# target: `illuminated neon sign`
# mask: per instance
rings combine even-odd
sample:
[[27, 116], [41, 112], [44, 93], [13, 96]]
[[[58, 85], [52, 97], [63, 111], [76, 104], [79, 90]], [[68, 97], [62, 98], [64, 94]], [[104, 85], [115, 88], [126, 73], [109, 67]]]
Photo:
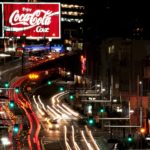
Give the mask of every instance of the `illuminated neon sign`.
[[81, 74], [84, 74], [86, 70], [86, 57], [82, 55], [80, 56], [81, 66]]
[[21, 37], [22, 35], [26, 35], [24, 36], [34, 38], [40, 37], [39, 38], [45, 37], [54, 39], [58, 39], [61, 37], [60, 32], [60, 7], [60, 3], [12, 3], [6, 2], [2, 3], [0, 4], [2, 4], [3, 14], [4, 14], [3, 17], [2, 22], [3, 20], [3, 37], [10, 37], [12, 36], [17, 37]]
[[62, 45], [54, 45], [52, 46], [51, 47], [51, 51], [54, 52], [59, 52], [60, 53], [64, 51], [64, 46]]
[[48, 50], [49, 51], [50, 50], [50, 46], [38, 45], [27, 45], [29, 46], [25, 46], [24, 49], [29, 52], [32, 51], [43, 51]]

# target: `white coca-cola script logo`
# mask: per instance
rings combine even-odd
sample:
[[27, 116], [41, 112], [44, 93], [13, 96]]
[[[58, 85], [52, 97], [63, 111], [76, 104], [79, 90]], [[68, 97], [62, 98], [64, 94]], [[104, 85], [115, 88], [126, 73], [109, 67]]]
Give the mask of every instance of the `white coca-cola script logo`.
[[[24, 13], [20, 14], [19, 10], [16, 10], [11, 13], [13, 14], [11, 14], [9, 19], [10, 27], [6, 27], [5, 25], [5, 31], [13, 31], [17, 32], [30, 29], [37, 26], [36, 31], [37, 32], [48, 32], [49, 30], [49, 28], [45, 28], [45, 26], [47, 26], [51, 24], [51, 17], [55, 15], [57, 15], [60, 13], [58, 12], [53, 12], [49, 10], [45, 11], [46, 10], [36, 10], [32, 13]], [[14, 26], [20, 25], [20, 24], [24, 26], [20, 27], [16, 27]], [[41, 26], [43, 27], [41, 30]], [[43, 29], [44, 28], [46, 29]]]

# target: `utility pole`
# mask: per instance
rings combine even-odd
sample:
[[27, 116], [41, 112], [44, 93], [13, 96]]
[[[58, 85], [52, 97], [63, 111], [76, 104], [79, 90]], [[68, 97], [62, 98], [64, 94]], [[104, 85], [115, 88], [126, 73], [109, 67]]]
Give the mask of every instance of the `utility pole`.
[[20, 57], [22, 57], [21, 61], [22, 59], [21, 64], [22, 68], [21, 72], [23, 75], [24, 71], [24, 59], [25, 51], [25, 47], [24, 49], [25, 45], [26, 35], [24, 33], [22, 37], [21, 35], [22, 42], [22, 46], [21, 44], [22, 48], [22, 56]]

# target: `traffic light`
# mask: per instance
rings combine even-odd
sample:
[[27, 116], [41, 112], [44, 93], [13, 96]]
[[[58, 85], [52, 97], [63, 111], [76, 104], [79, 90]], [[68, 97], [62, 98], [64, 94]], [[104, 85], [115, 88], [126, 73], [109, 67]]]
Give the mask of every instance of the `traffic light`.
[[5, 88], [9, 88], [9, 83], [7, 82], [5, 82], [4, 85]]
[[105, 108], [104, 107], [100, 107], [99, 111], [100, 113], [104, 113], [105, 112]]
[[20, 91], [19, 87], [15, 87], [15, 92], [17, 93], [21, 92]]
[[93, 125], [95, 124], [95, 121], [93, 117], [89, 117], [87, 121], [88, 125], [92, 126]]
[[19, 131], [19, 125], [18, 124], [14, 124], [13, 131], [16, 135]]
[[69, 99], [72, 100], [74, 100], [74, 95], [69, 95]]
[[12, 99], [9, 103], [9, 107], [10, 109], [14, 108], [15, 104], [13, 100]]
[[70, 100], [74, 100], [75, 98], [74, 94], [73, 93], [69, 93], [69, 98]]
[[47, 83], [49, 85], [53, 84], [52, 83], [52, 81], [48, 80]]
[[130, 133], [128, 136], [128, 140], [127, 138], [128, 142], [132, 142], [133, 141], [133, 137], [131, 135]]
[[59, 87], [59, 91], [62, 92], [64, 91], [64, 87], [60, 86], [62, 87]]

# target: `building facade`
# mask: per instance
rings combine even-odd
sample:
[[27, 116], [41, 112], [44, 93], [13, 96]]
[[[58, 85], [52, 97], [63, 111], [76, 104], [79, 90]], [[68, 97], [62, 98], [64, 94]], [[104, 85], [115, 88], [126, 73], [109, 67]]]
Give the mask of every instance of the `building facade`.
[[143, 94], [145, 95], [149, 94], [148, 91], [150, 88], [149, 82], [150, 78], [150, 65], [149, 61], [150, 51], [150, 41], [148, 40], [135, 40], [119, 38], [109, 38], [107, 39], [102, 41], [96, 49], [93, 49], [93, 56], [90, 55], [92, 52], [91, 46], [89, 50], [88, 48], [87, 55], [87, 74], [94, 82], [94, 80], [98, 81], [102, 81], [104, 86], [108, 89], [112, 86], [114, 95], [119, 95], [121, 91], [122, 92], [133, 94], [138, 94], [139, 88], [139, 82], [142, 81], [143, 87]]

